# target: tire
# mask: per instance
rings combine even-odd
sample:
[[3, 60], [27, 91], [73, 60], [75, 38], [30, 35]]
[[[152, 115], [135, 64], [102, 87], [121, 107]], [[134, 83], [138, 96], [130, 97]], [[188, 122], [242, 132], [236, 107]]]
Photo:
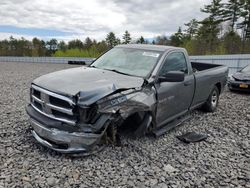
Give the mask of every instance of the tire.
[[217, 87], [215, 86], [211, 92], [206, 103], [202, 106], [202, 109], [207, 112], [213, 112], [217, 109], [219, 98], [219, 91]]

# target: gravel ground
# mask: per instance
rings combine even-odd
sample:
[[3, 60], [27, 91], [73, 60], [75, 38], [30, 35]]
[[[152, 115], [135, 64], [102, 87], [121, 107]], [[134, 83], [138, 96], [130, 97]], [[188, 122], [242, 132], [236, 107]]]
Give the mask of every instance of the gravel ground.
[[[40, 75], [58, 70], [73, 67], [68, 65], [56, 64], [4, 63], [0, 63], [0, 160], [0, 187], [119, 187], [246, 187], [250, 187], [250, 95], [225, 91], [221, 97], [218, 110], [214, 113], [204, 113], [196, 110], [191, 114], [192, 118], [181, 126], [158, 138], [145, 137], [140, 139], [122, 138], [122, 146], [118, 147], [109, 146], [96, 155], [86, 157], [74, 158], [51, 151], [37, 144], [29, 130], [28, 117], [24, 109], [29, 97], [29, 87], [32, 80]], [[189, 144], [182, 143], [175, 137], [187, 131], [195, 131], [209, 135], [207, 141]]]

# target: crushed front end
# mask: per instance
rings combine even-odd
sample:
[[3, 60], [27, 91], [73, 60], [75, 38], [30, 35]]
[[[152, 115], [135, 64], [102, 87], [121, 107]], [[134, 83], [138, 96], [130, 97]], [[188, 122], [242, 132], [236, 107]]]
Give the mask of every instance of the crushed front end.
[[[75, 96], [73, 97], [58, 94], [47, 90], [32, 84], [30, 95], [31, 103], [25, 108], [30, 117], [30, 121], [32, 128], [32, 133], [35, 139], [41, 144], [56, 151], [63, 153], [92, 153], [100, 144], [115, 143], [116, 139], [117, 128], [124, 122], [124, 120], [132, 114], [138, 112], [148, 112], [152, 111], [155, 103], [154, 92], [149, 90], [142, 92], [132, 89], [117, 91], [92, 103], [88, 103], [85, 94], [80, 92]], [[141, 126], [146, 127], [152, 120], [151, 115], [148, 115]]]
[[86, 108], [80, 110], [76, 104], [76, 98], [63, 96], [49, 91], [39, 87], [35, 85], [32, 85], [30, 93], [30, 104], [26, 108], [27, 113], [30, 117], [30, 122], [33, 129], [32, 132], [33, 135], [38, 142], [43, 145], [54, 150], [64, 153], [72, 153], [87, 152], [91, 151], [96, 144], [99, 143], [105, 132], [108, 124], [110, 123], [110, 116], [107, 114], [93, 120], [95, 115], [97, 116], [95, 109]]

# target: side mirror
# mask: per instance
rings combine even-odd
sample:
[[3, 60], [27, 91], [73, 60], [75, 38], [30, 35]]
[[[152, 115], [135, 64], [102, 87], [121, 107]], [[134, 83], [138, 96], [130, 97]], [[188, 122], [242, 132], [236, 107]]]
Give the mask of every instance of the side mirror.
[[160, 76], [158, 79], [159, 82], [183, 82], [185, 78], [185, 76], [184, 72], [178, 71], [171, 71], [167, 72], [164, 76]]

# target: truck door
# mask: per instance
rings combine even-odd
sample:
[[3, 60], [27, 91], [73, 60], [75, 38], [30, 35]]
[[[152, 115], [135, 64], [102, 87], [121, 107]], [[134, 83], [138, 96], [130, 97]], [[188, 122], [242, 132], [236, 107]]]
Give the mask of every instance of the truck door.
[[190, 106], [193, 98], [195, 84], [194, 83], [194, 78], [192, 72], [190, 73], [187, 65], [187, 61], [183, 52], [172, 52], [167, 55], [158, 73], [159, 76], [163, 76], [165, 74], [170, 71], [183, 71], [185, 74], [185, 78], [183, 82], [160, 82], [162, 83], [157, 82], [156, 87], [157, 94], [158, 98], [157, 111], [156, 117], [157, 125], [161, 126], [177, 116], [182, 114], [186, 112]]

